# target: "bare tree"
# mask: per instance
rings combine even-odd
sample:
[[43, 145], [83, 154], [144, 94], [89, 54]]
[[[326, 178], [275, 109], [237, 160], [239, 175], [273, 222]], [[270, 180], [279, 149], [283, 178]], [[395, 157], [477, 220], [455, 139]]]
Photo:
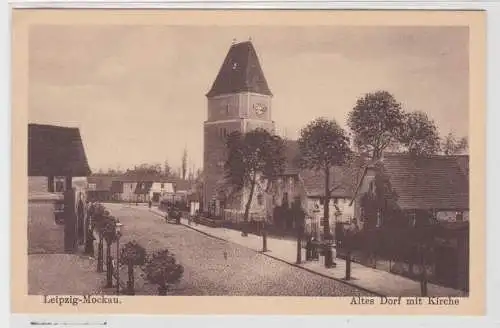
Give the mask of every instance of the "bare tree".
[[186, 179], [187, 171], [187, 161], [188, 157], [187, 153], [187, 149], [185, 148], [183, 152], [182, 158], [181, 173], [181, 177], [184, 181]]

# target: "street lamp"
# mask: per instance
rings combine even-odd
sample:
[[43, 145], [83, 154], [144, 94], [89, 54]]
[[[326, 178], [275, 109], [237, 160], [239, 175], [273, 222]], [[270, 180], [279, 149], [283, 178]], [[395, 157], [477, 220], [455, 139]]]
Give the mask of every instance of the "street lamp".
[[116, 236], [117, 240], [116, 249], [116, 266], [117, 283], [116, 287], [117, 295], [119, 295], [120, 291], [120, 263], [119, 265], [120, 259], [120, 250], [119, 245], [121, 234], [121, 229], [123, 225], [118, 220], [115, 225]]

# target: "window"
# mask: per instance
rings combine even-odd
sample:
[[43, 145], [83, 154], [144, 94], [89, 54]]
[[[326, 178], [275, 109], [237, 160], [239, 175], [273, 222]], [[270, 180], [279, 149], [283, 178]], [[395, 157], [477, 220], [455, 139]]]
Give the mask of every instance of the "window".
[[417, 213], [413, 212], [409, 214], [409, 223], [411, 227], [415, 227], [416, 225], [416, 214]]
[[164, 189], [164, 183], [161, 183], [161, 189]]
[[65, 178], [63, 177], [55, 177], [54, 180], [54, 191], [57, 192], [64, 192], [65, 190]]
[[372, 194], [373, 194], [375, 190], [374, 191], [375, 187], [374, 189], [374, 183], [372, 180], [369, 185], [369, 193]]
[[377, 225], [376, 227], [378, 228], [382, 226], [383, 222], [382, 216], [380, 212], [381, 211], [377, 211]]

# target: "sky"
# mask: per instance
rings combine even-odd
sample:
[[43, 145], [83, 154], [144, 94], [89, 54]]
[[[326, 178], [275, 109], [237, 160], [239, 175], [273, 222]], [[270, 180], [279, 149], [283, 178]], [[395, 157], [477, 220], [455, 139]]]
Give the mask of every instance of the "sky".
[[30, 30], [29, 51], [29, 122], [79, 127], [90, 167], [94, 171], [111, 168], [125, 169], [144, 163], [163, 163], [166, 159], [172, 167], [180, 167], [183, 150], [187, 149], [190, 167], [201, 168], [203, 164], [203, 124], [207, 116], [206, 93], [210, 88], [233, 40], [246, 41], [251, 37], [273, 96], [272, 113], [280, 134], [291, 139], [296, 139], [301, 128], [316, 117], [332, 118], [345, 127], [347, 114], [364, 94], [378, 90], [390, 91], [407, 111], [424, 111], [434, 120], [442, 135], [452, 132], [459, 136], [468, 136], [469, 84], [468, 27], [385, 27], [311, 26], [305, 27], [267, 26], [228, 27], [208, 26], [100, 26], [93, 25], [66, 26], [40, 25]]

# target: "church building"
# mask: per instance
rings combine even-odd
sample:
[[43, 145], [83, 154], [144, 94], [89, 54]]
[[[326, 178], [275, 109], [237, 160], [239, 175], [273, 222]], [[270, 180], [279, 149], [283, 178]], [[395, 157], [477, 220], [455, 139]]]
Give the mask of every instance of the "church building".
[[[243, 134], [257, 128], [263, 128], [275, 135], [275, 123], [272, 119], [272, 94], [263, 72], [255, 49], [251, 41], [232, 44], [210, 90], [206, 95], [208, 115], [204, 125], [204, 174], [203, 211], [207, 212], [233, 222], [242, 220], [246, 202], [249, 196], [248, 188], [236, 192], [226, 183], [224, 167], [227, 158], [226, 147], [226, 137], [235, 130]], [[318, 210], [324, 187], [324, 178], [321, 172], [300, 169], [297, 165], [298, 146], [296, 141], [287, 139], [285, 171], [272, 185], [267, 185], [268, 181], [258, 179], [250, 208], [250, 220], [272, 220], [272, 223], [285, 229], [292, 228], [289, 222], [282, 222], [276, 213], [290, 208], [292, 202], [300, 200], [302, 206], [317, 225], [316, 231], [321, 228], [319, 218], [323, 213]], [[352, 207], [342, 205], [349, 202], [356, 183], [357, 172], [348, 168], [332, 168], [331, 179], [332, 186], [336, 191], [332, 195], [330, 215], [332, 221], [337, 219], [336, 214], [342, 211], [344, 219], [352, 217]]]
[[224, 203], [226, 198], [222, 196], [226, 187], [224, 185], [224, 166], [226, 158], [225, 142], [228, 135], [235, 131], [244, 133], [257, 128], [263, 128], [274, 134], [275, 130], [275, 123], [272, 119], [272, 93], [269, 87], [260, 64], [256, 51], [251, 41], [232, 44], [210, 90], [206, 95], [208, 112], [207, 119], [204, 123], [204, 206], [203, 211], [209, 211], [216, 215], [222, 215], [224, 208], [236, 211], [243, 211], [244, 205], [244, 196], [232, 200], [231, 204]]

